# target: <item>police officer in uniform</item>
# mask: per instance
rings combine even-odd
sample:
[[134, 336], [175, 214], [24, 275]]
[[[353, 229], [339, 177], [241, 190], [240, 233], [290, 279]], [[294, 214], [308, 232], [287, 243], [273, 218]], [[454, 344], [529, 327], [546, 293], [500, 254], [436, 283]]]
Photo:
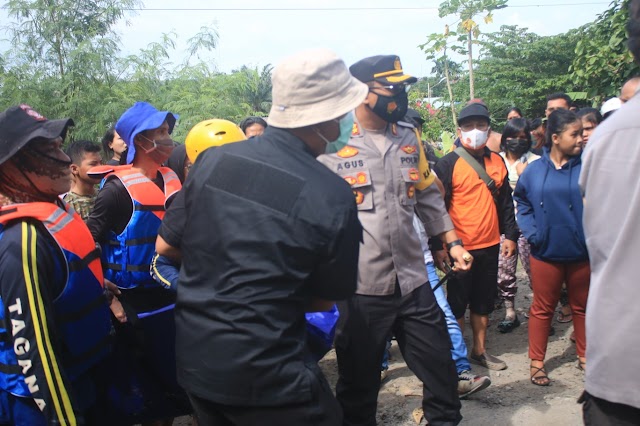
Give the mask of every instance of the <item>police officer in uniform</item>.
[[344, 411], [344, 425], [374, 425], [380, 379], [380, 364], [388, 335], [394, 333], [408, 366], [424, 384], [422, 403], [425, 416], [431, 425], [455, 425], [461, 420], [456, 369], [449, 352], [450, 342], [443, 314], [437, 304], [425, 271], [419, 239], [413, 227], [413, 214], [417, 212], [429, 235], [440, 235], [447, 244], [452, 259], [459, 270], [469, 270], [472, 258], [460, 243], [429, 168], [424, 151], [412, 125], [401, 121], [408, 110], [407, 85], [416, 81], [415, 77], [404, 74], [399, 58], [393, 54], [364, 58], [350, 67], [352, 75], [369, 86], [368, 97], [354, 111], [354, 124], [349, 144], [336, 153], [319, 157], [320, 161], [350, 184], [357, 204], [359, 218], [365, 232], [360, 247], [357, 293], [338, 305], [341, 316], [335, 342], [339, 368], [339, 378], [336, 390], [338, 399]]

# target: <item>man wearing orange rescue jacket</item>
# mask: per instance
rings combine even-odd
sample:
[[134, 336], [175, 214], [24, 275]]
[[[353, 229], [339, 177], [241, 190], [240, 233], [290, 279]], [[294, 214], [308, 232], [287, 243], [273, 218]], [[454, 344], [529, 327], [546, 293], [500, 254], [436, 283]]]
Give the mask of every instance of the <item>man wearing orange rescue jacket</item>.
[[[470, 273], [457, 275], [448, 282], [448, 301], [463, 330], [464, 328], [464, 314], [468, 304], [471, 312], [471, 325], [473, 332], [473, 348], [469, 358], [471, 362], [495, 370], [501, 370], [507, 367], [504, 362], [486, 352], [485, 343], [488, 318], [494, 307], [501, 232], [506, 236], [502, 248], [505, 258], [515, 254], [519, 231], [515, 221], [512, 197], [505, 163], [499, 155], [489, 150], [486, 145], [491, 129], [488, 109], [484, 105], [475, 103], [462, 108], [458, 118], [458, 133], [462, 145], [442, 158], [433, 169], [445, 187], [445, 204], [462, 242], [474, 257], [474, 263]], [[442, 250], [442, 244], [431, 240], [433, 253]]]

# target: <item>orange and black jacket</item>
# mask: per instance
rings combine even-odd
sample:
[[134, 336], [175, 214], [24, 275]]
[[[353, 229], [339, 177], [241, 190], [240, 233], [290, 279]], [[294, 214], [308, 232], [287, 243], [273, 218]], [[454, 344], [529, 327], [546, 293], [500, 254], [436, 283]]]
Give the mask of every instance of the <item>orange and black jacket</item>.
[[516, 242], [520, 233], [515, 220], [512, 190], [509, 184], [506, 166], [501, 156], [485, 148], [482, 157], [484, 167], [486, 172], [496, 183], [497, 193], [493, 196], [485, 183], [471, 166], [455, 152], [451, 152], [438, 161], [434, 169], [436, 174], [442, 182], [445, 189], [445, 204], [457, 232], [467, 250], [476, 250], [499, 244], [500, 240], [500, 234], [505, 234], [506, 238]]

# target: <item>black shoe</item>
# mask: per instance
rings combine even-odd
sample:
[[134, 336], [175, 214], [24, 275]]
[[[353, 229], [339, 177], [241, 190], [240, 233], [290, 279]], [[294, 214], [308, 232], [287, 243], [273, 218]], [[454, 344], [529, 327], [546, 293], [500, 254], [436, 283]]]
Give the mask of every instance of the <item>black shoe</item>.
[[506, 319], [500, 322], [497, 327], [499, 332], [504, 333], [509, 333], [515, 329], [516, 328], [520, 326], [520, 322], [516, 314], [515, 319], [511, 320], [510, 319]]

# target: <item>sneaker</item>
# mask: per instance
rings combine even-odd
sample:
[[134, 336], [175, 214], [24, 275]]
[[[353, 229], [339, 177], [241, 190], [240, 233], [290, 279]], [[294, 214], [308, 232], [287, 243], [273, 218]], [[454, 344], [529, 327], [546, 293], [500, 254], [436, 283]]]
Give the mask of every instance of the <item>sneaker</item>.
[[491, 355], [486, 352], [481, 355], [477, 355], [471, 354], [469, 358], [470, 362], [479, 365], [483, 366], [488, 369], [493, 370], [503, 370], [507, 368], [506, 363], [498, 358]]
[[470, 395], [483, 390], [488, 387], [491, 383], [490, 378], [486, 376], [479, 376], [472, 374], [470, 371], [466, 370], [458, 374], [458, 394], [460, 399], [464, 399]]

